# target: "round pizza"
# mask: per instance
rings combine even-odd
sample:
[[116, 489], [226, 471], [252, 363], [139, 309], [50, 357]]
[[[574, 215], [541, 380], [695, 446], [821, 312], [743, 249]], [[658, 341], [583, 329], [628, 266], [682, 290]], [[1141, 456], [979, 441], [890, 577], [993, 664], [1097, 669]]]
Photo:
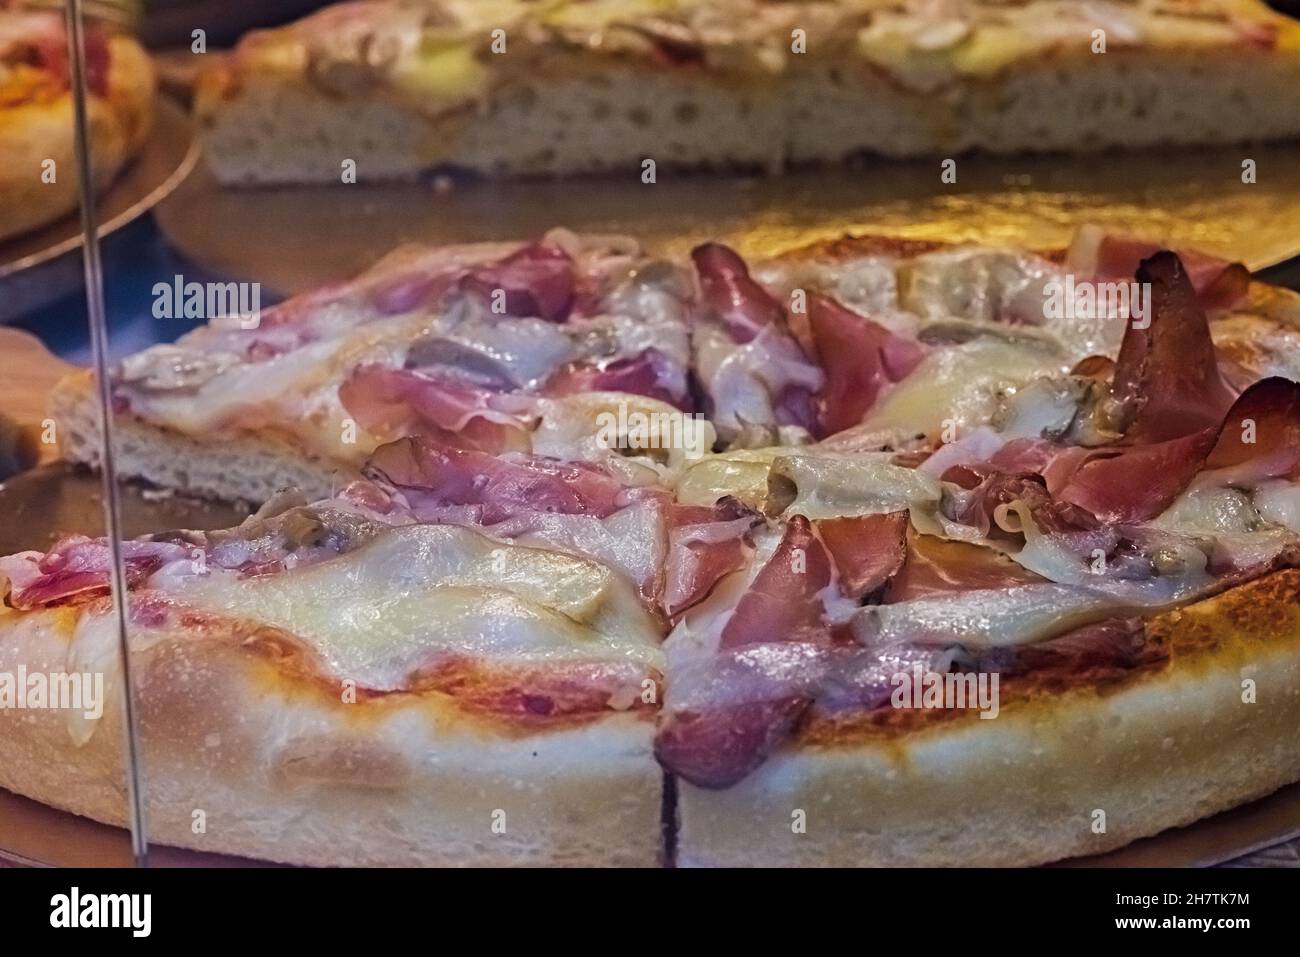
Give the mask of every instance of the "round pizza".
[[[68, 44], [62, 16], [59, 12], [18, 10], [0, 3], [0, 241], [55, 221], [76, 209], [79, 204], [73, 99]], [[152, 125], [155, 78], [149, 57], [135, 40], [92, 25], [86, 32], [86, 59], [89, 94], [87, 120], [97, 188], [105, 187], [140, 150]]]
[[[857, 236], [828, 241], [753, 263], [721, 243], [699, 245], [686, 262], [661, 258], [629, 238], [552, 231], [530, 242], [397, 250], [360, 276], [259, 311], [234, 311], [177, 341], [128, 357], [112, 373], [118, 468], [170, 489], [257, 501], [259, 510], [233, 530], [162, 532], [122, 544], [150, 836], [165, 843], [305, 864], [1028, 865], [1103, 852], [1269, 794], [1300, 776], [1300, 296], [1253, 281], [1242, 265], [1083, 227], [1067, 250], [1038, 251]], [[105, 540], [72, 534], [47, 549], [0, 558], [0, 677], [1, 696], [47, 692], [48, 707], [0, 707], [0, 786], [101, 821], [124, 821], [119, 665]], [[98, 464], [93, 383], [79, 372], [57, 389], [51, 414], [70, 459]], [[104, 682], [97, 702], [52, 693]]]

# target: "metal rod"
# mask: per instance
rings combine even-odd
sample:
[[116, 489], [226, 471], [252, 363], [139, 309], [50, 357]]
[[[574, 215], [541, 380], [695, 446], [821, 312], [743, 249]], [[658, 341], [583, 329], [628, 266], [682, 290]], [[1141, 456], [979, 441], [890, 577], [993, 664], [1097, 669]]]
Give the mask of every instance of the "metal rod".
[[127, 625], [127, 596], [121, 545], [122, 527], [113, 451], [111, 395], [108, 371], [108, 338], [91, 148], [86, 105], [88, 94], [85, 62], [82, 0], [67, 0], [65, 11], [73, 86], [75, 136], [78, 167], [86, 297], [94, 365], [99, 396], [101, 443], [101, 482], [105, 505], [113, 607], [117, 622], [119, 653], [121, 659], [128, 815], [133, 853], [137, 866], [148, 866], [148, 849], [141, 776], [139, 771], [140, 753], [137, 731]]

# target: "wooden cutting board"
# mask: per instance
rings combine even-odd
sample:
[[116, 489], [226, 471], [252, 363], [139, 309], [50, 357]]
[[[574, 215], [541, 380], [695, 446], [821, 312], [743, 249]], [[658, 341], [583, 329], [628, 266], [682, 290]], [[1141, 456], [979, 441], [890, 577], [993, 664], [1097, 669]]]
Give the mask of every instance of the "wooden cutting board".
[[49, 392], [60, 378], [77, 367], [56, 357], [32, 334], [0, 326], [0, 414], [15, 422], [34, 439], [40, 463], [47, 463], [57, 458], [58, 450], [56, 444], [40, 442]]

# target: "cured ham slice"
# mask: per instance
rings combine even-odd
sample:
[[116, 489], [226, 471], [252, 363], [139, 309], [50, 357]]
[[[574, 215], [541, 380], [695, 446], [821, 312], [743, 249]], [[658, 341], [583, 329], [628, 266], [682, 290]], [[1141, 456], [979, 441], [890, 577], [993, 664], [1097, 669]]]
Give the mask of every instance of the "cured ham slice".
[[672, 405], [684, 411], [691, 411], [693, 404], [689, 392], [684, 389], [685, 378], [668, 357], [658, 350], [651, 348], [630, 357], [617, 359], [602, 365], [595, 363], [573, 363], [566, 365], [549, 378], [542, 389], [543, 394], [549, 396], [575, 395], [601, 391], [630, 393], [654, 398]]
[[826, 382], [814, 401], [820, 435], [828, 435], [859, 424], [888, 385], [899, 381], [914, 369], [924, 356], [924, 351], [918, 342], [894, 334], [884, 327], [851, 311], [830, 298], [815, 293], [809, 295], [807, 304], [810, 333], [817, 358], [826, 376]]
[[671, 617], [675, 617], [704, 598], [722, 578], [746, 566], [753, 548], [746, 540], [746, 533], [761, 519], [760, 515], [733, 499], [711, 506], [673, 506], [662, 608]]
[[593, 466], [528, 457], [510, 461], [479, 452], [448, 447], [410, 437], [378, 448], [365, 471], [402, 491], [418, 518], [422, 509], [455, 506], [481, 506], [481, 520], [486, 524], [500, 521], [521, 510], [606, 517], [628, 505], [635, 493]]
[[722, 323], [732, 340], [740, 345], [749, 342], [769, 325], [785, 326], [784, 309], [750, 275], [744, 260], [730, 248], [715, 242], [696, 247], [691, 254], [699, 279], [702, 309]]
[[1220, 423], [1236, 395], [1221, 374], [1208, 323], [1183, 264], [1174, 253], [1161, 252], [1144, 261], [1137, 271], [1137, 281], [1151, 284], [1151, 315], [1148, 329], [1130, 322], [1121, 346], [1112, 384], [1112, 397], [1123, 410], [1125, 440], [1129, 442], [1156, 442], [1181, 437]]
[[1300, 384], [1282, 378], [1262, 380], [1244, 391], [1217, 425], [1176, 439], [1151, 444], [1090, 449], [1070, 448], [1055, 456], [1042, 472], [1055, 500], [1076, 504], [1100, 519], [1113, 522], [1142, 522], [1163, 512], [1204, 468], [1220, 472], [1219, 480], [1250, 484], [1295, 474], [1300, 465]]
[[908, 516], [906, 511], [823, 520], [816, 523], [816, 531], [829, 552], [836, 570], [839, 588], [844, 597], [857, 601], [880, 588], [896, 574], [903, 565], [907, 553], [906, 542]]
[[[110, 590], [111, 572], [111, 554], [106, 540], [75, 536], [62, 540], [46, 553], [24, 553], [6, 558], [0, 566], [0, 575], [9, 579], [11, 590], [7, 602], [14, 608], [23, 610], [78, 601], [107, 594]], [[127, 541], [121, 545], [127, 588], [135, 587], [166, 562], [189, 557], [189, 550], [175, 543]]]
[[429, 434], [454, 441], [467, 448], [495, 452], [528, 448], [528, 416], [533, 408], [533, 400], [523, 394], [498, 392], [462, 377], [371, 364], [357, 367], [339, 387], [339, 397], [344, 407], [364, 429], [380, 437]]
[[705, 244], [692, 251], [700, 290], [699, 314], [693, 336], [697, 372], [711, 401], [714, 421], [722, 438], [730, 441], [752, 429], [771, 437], [779, 425], [793, 425], [811, 431], [817, 426], [812, 396], [823, 387], [825, 376], [809, 359], [787, 325], [784, 308], [751, 277], [742, 258], [732, 250], [719, 244]]
[[482, 298], [493, 312], [516, 317], [537, 317], [553, 322], [565, 322], [574, 305], [576, 283], [573, 260], [567, 252], [544, 240], [525, 247], [494, 264], [474, 268], [459, 282], [462, 289]]
[[[1161, 251], [1162, 246], [1134, 238], [1108, 233], [1096, 226], [1084, 226], [1077, 231], [1067, 253], [1066, 265], [1075, 275], [1105, 281], [1131, 281], [1142, 261]], [[1198, 298], [1205, 309], [1226, 309], [1243, 297], [1247, 291], [1250, 279], [1249, 272], [1243, 265], [1195, 251], [1183, 250], [1178, 253]]]
[[1023, 568], [995, 549], [981, 545], [909, 532], [907, 536], [905, 560], [897, 574], [890, 580], [882, 596], [882, 603], [893, 603], [945, 593], [977, 589], [1006, 588], [1025, 584], [1046, 582], [1044, 578]]
[[827, 549], [815, 536], [810, 521], [797, 515], [788, 524], [779, 546], [740, 601], [721, 634], [720, 647], [725, 648], [771, 641], [788, 641], [814, 635], [823, 624], [822, 592], [832, 584], [832, 562]]
[[1271, 478], [1295, 477], [1300, 466], [1300, 383], [1281, 378], [1269, 378], [1256, 383], [1243, 392], [1224, 419], [1215, 444], [1204, 464], [1207, 469], [1221, 471], [1220, 480], [1253, 484]]

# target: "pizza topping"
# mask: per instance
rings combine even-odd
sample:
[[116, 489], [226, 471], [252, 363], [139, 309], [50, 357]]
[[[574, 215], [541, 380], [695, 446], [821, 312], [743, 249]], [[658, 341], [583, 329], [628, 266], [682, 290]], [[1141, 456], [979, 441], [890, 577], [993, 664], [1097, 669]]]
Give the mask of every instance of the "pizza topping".
[[574, 304], [576, 282], [573, 261], [566, 252], [544, 240], [523, 248], [495, 264], [472, 269], [460, 282], [460, 289], [482, 298], [493, 313], [519, 317], [538, 317], [551, 322], [565, 322]]
[[681, 366], [673, 362], [658, 349], [650, 348], [633, 357], [616, 359], [607, 363], [572, 363], [563, 367], [548, 379], [542, 391], [544, 395], [555, 396], [575, 395], [598, 391], [621, 392], [647, 396], [689, 411], [691, 401]]
[[594, 466], [525, 456], [513, 462], [483, 453], [444, 446], [410, 437], [380, 447], [367, 465], [367, 473], [401, 490], [418, 516], [424, 507], [480, 506], [484, 523], [493, 524], [520, 509], [566, 514], [594, 515], [603, 519], [628, 504], [635, 494]]
[[889, 453], [864, 453], [853, 455], [823, 454], [811, 450], [806, 453], [779, 454], [774, 458], [769, 472], [767, 508], [770, 514], [801, 515], [811, 519], [823, 519], [894, 512], [909, 508], [931, 513], [938, 505], [944, 491], [939, 481], [917, 470], [892, 464]]
[[908, 519], [906, 511], [824, 520], [816, 523], [817, 533], [829, 552], [836, 570], [839, 589], [843, 596], [857, 602], [892, 580], [903, 565], [907, 554], [906, 538]]
[[961, 343], [931, 350], [915, 369], [870, 409], [860, 429], [865, 433], [923, 436], [937, 445], [942, 436], [964, 434], [995, 419], [1005, 395], [1038, 378], [1063, 373], [1065, 361], [1055, 347], [1043, 340], [1013, 341], [990, 335], [979, 335]]
[[[1095, 279], [1099, 281], [1131, 281], [1144, 260], [1154, 256], [1165, 247], [1130, 237], [1109, 233], [1096, 225], [1084, 225], [1076, 231], [1066, 256], [1066, 266], [1077, 277]], [[1208, 310], [1227, 309], [1244, 296], [1249, 284], [1249, 271], [1239, 263], [1234, 263], [1192, 250], [1184, 250], [1177, 255], [1203, 308]]]
[[673, 619], [703, 599], [721, 579], [745, 567], [753, 550], [747, 534], [762, 518], [737, 499], [726, 499], [717, 505], [708, 507], [677, 505], [673, 507], [663, 594], [661, 601], [664, 611]]
[[721, 648], [771, 641], [794, 641], [821, 628], [823, 608], [821, 594], [831, 583], [832, 565], [829, 553], [813, 532], [811, 524], [800, 515], [790, 520], [776, 550], [757, 575], [722, 631], [719, 639]]
[[1071, 448], [1054, 457], [1044, 471], [1047, 487], [1057, 501], [1077, 505], [1101, 520], [1113, 522], [1139, 522], [1152, 518], [1167, 508], [1197, 473], [1216, 440], [1215, 429], [1204, 429], [1189, 435], [1146, 445], [1105, 447], [1096, 449]]
[[788, 328], [783, 308], [750, 276], [745, 263], [734, 251], [718, 244], [707, 244], [692, 251], [700, 286], [700, 315], [692, 332], [698, 374], [711, 401], [713, 421], [722, 440], [730, 442], [745, 434], [750, 444], [769, 444], [779, 426], [797, 426], [810, 432], [815, 426], [812, 396], [824, 386], [824, 374], [806, 355]]
[[1065, 687], [1076, 686], [1080, 681], [1095, 683], [1122, 676], [1143, 665], [1160, 661], [1164, 656], [1163, 650], [1145, 640], [1144, 621], [1140, 618], [1111, 618], [1067, 631], [1057, 637], [1033, 644], [1010, 648], [993, 649], [975, 654], [970, 668], [975, 671], [995, 671], [1003, 675], [1034, 673], [1040, 681], [1059, 680]]
[[733, 342], [742, 345], [752, 340], [769, 325], [785, 326], [785, 311], [750, 274], [742, 258], [728, 247], [715, 243], [698, 246], [691, 254], [699, 279], [702, 308], [712, 317], [720, 322]]
[[650, 601], [661, 589], [667, 538], [666, 493], [659, 489], [629, 487], [595, 465], [529, 456], [498, 457], [409, 438], [379, 448], [365, 470], [380, 483], [400, 493], [403, 503], [416, 521], [449, 523], [479, 528], [499, 539], [532, 542], [576, 555], [593, 557], [626, 574]]
[[[62, 95], [71, 88], [71, 66], [68, 56], [68, 45], [62, 17], [55, 13], [5, 10], [0, 28], [0, 106], [13, 107], [32, 101]], [[109, 35], [92, 23], [85, 31], [84, 40], [87, 85], [91, 93], [102, 97], [109, 95]]]
[[890, 580], [882, 596], [882, 603], [894, 603], [946, 593], [1010, 587], [1033, 583], [1042, 583], [1047, 580], [1024, 568], [998, 550], [981, 545], [916, 533], [909, 529], [906, 536], [906, 554], [901, 569]]
[[375, 436], [389, 438], [422, 434], [453, 441], [466, 448], [496, 452], [528, 448], [529, 418], [535, 414], [535, 404], [526, 396], [502, 392], [477, 384], [466, 377], [432, 374], [371, 364], [357, 367], [339, 387], [339, 400], [359, 425]]
[[[108, 544], [102, 539], [92, 539], [85, 536], [73, 536], [61, 540], [45, 554], [29, 552], [7, 558], [0, 571], [10, 582], [11, 590], [7, 600], [10, 607], [23, 610], [82, 601], [110, 593], [111, 557]], [[166, 562], [190, 557], [189, 551], [180, 545], [164, 542], [124, 541], [121, 546], [127, 588], [136, 587]]]
[[909, 644], [949, 646], [958, 644], [967, 649], [983, 649], [1032, 643], [1060, 634], [1069, 629], [1151, 606], [1139, 602], [1129, 603], [1098, 590], [1052, 582], [930, 596], [886, 605], [866, 606], [857, 613], [852, 624], [855, 637], [867, 647]]
[[1213, 474], [1213, 480], [1240, 485], [1252, 485], [1268, 479], [1294, 478], [1300, 470], [1300, 383], [1283, 378], [1270, 378], [1259, 381], [1242, 393], [1225, 416], [1215, 443], [1204, 464]]
[[1204, 311], [1197, 302], [1191, 283], [1179, 258], [1164, 251], [1144, 261], [1137, 273], [1137, 281], [1152, 286], [1150, 326], [1141, 329], [1136, 322], [1127, 326], [1111, 385], [1116, 418], [1128, 441], [1155, 442], [1184, 436], [1221, 423], [1235, 396], [1222, 376]]
[[814, 398], [819, 434], [826, 435], [857, 425], [887, 386], [901, 380], [913, 370], [923, 357], [924, 351], [917, 342], [896, 335], [869, 319], [857, 315], [833, 300], [814, 293], [808, 297], [807, 305], [813, 350], [826, 376], [826, 383]]
[[635, 663], [643, 674], [659, 669], [658, 629], [629, 586], [602, 564], [558, 552], [498, 542], [465, 528], [443, 525], [408, 525], [388, 529], [352, 553], [279, 575], [236, 578], [218, 571], [186, 582], [175, 594], [186, 605], [277, 627], [308, 642], [320, 655], [332, 675], [378, 691], [409, 689], [421, 673], [457, 656], [529, 666], [550, 662], [607, 661]]

